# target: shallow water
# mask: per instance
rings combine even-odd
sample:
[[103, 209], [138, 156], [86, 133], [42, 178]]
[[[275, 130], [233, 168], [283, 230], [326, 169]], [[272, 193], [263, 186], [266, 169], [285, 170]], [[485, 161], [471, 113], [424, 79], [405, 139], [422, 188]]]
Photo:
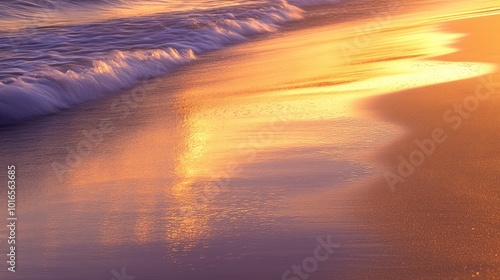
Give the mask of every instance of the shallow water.
[[[376, 268], [379, 278], [395, 268], [382, 266], [393, 248], [384, 236], [375, 233], [355, 218], [356, 207], [371, 207], [350, 194], [349, 188], [381, 172], [367, 160], [402, 132], [401, 128], [377, 119], [354, 106], [360, 98], [481, 75], [493, 69], [491, 65], [471, 63], [447, 63], [421, 60], [456, 51], [450, 46], [460, 38], [460, 34], [447, 34], [435, 25], [414, 26], [411, 19], [394, 29], [378, 34], [363, 48], [352, 49], [350, 61], [338, 47], [343, 43], [353, 44], [358, 37], [348, 24], [336, 30], [330, 27], [291, 31], [286, 34], [205, 54], [191, 65], [182, 66], [168, 76], [147, 81], [136, 88], [43, 118], [0, 129], [0, 151], [2, 163], [18, 165], [19, 207], [19, 254], [18, 274], [1, 273], [11, 279], [115, 279], [124, 272], [139, 279], [281, 279], [284, 272], [313, 254], [319, 238], [330, 238], [340, 246], [312, 273], [311, 279], [348, 279]], [[400, 49], [405, 49], [405, 56], [393, 56]]]

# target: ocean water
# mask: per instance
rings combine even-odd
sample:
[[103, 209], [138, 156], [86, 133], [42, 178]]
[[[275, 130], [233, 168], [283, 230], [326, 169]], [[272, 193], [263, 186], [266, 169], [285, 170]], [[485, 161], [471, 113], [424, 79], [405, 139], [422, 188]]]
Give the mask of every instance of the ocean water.
[[[368, 88], [380, 87], [379, 93], [395, 90], [400, 84], [384, 77], [417, 71], [440, 78], [458, 79], [469, 67], [462, 65], [449, 72], [443, 63], [416, 64], [407, 59], [394, 56], [402, 49], [409, 58], [443, 55], [459, 37], [447, 34], [432, 26], [397, 26], [373, 38], [371, 44], [355, 53], [354, 64], [341, 63], [338, 42], [354, 43], [358, 33], [332, 26], [308, 28], [307, 17], [318, 11], [337, 21], [346, 21], [362, 14], [387, 19], [387, 13], [373, 14], [376, 9], [386, 12], [392, 1], [340, 1], [185, 1], [100, 1], [13, 1], [1, 4], [0, 107], [0, 124], [9, 124], [55, 112], [59, 114], [16, 125], [0, 127], [0, 164], [17, 166], [19, 214], [17, 274], [7, 272], [6, 253], [0, 259], [5, 265], [0, 271], [0, 279], [32, 280], [103, 279], [193, 280], [300, 279], [294, 276], [284, 277], [287, 270], [313, 256], [319, 239], [328, 237], [341, 246], [307, 279], [412, 279], [400, 275], [404, 270], [389, 240], [359, 221], [356, 209], [378, 207], [352, 195], [347, 185], [359, 183], [382, 172], [365, 162], [396, 137], [397, 128], [350, 111], [358, 93], [371, 94]], [[275, 38], [252, 42], [254, 35], [279, 31], [291, 22], [299, 22], [299, 28]], [[137, 88], [146, 90], [140, 101], [130, 104], [124, 98], [136, 97]], [[174, 71], [178, 66], [199, 59], [199, 63]], [[112, 132], [99, 132], [103, 124], [110, 124]], [[430, 272], [421, 278], [440, 278]], [[1, 193], [7, 193], [6, 184], [2, 182]], [[141, 87], [132, 87], [154, 76]], [[327, 9], [309, 6], [328, 4]], [[5, 225], [0, 237], [8, 236]], [[7, 245], [1, 237], [3, 252]], [[113, 110], [116, 101], [121, 110]]]
[[336, 0], [247, 1], [243, 0], [225, 1], [200, 0], [194, 1], [182, 1], [98, 0], [92, 1], [48, 0], [32, 1], [16, 0], [1, 4], [0, 25], [4, 27], [0, 33], [0, 125], [10, 124], [37, 116], [53, 113], [89, 100], [93, 100], [138, 84], [141, 80], [166, 74], [177, 66], [194, 60], [204, 53], [247, 40], [253, 35], [276, 31], [285, 23], [304, 18], [304, 6], [334, 4]]
[[336, 18], [360, 14], [371, 15], [383, 12], [386, 6], [415, 7], [425, 4], [451, 2], [447, 0], [378, 1], [374, 6], [372, 1], [322, 0], [229, 0], [221, 1], [207, 0], [185, 1], [147, 0], [39, 0], [35, 1], [16, 0], [4, 1], [0, 4], [0, 116], [0, 125], [6, 125], [71, 108], [86, 101], [98, 99], [134, 86], [147, 79], [167, 74], [179, 65], [195, 60], [208, 51], [216, 50], [251, 39], [255, 35], [277, 31], [288, 22], [300, 20], [307, 16], [307, 8], [314, 6], [326, 6], [352, 3], [344, 7], [344, 13], [330, 16]]

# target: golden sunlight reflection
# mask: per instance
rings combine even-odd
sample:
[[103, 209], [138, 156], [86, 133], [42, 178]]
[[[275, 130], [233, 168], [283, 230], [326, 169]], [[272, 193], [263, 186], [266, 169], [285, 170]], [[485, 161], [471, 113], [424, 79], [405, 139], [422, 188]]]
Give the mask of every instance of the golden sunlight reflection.
[[[215, 231], [224, 231], [224, 226], [214, 227], [212, 218], [218, 214], [218, 196], [204, 201], [200, 207], [198, 189], [223, 178], [243, 178], [250, 175], [245, 172], [245, 167], [279, 151], [301, 147], [335, 146], [346, 147], [363, 139], [374, 139], [373, 127], [383, 131], [394, 131], [398, 129], [384, 122], [368, 123], [361, 127], [351, 125], [352, 120], [366, 121], [353, 105], [361, 98], [479, 76], [495, 70], [494, 65], [469, 62], [445, 62], [433, 58], [456, 51], [450, 46], [463, 35], [445, 33], [436, 25], [417, 27], [403, 25], [396, 28], [374, 31], [363, 46], [350, 49], [347, 56], [340, 46], [353, 46], [355, 39], [350, 27], [322, 29], [318, 32], [299, 31], [283, 38], [270, 39], [265, 45], [255, 42], [232, 49], [249, 55], [238, 62], [238, 69], [223, 61], [213, 62], [207, 66], [199, 63], [182, 81], [187, 87], [176, 96], [175, 104], [182, 116], [179, 124], [153, 121], [165, 115], [162, 110], [149, 115], [140, 131], [126, 131], [121, 138], [111, 140], [97, 153], [84, 159], [80, 166], [72, 171], [68, 187], [74, 189], [71, 201], [74, 209], [100, 208], [99, 239], [103, 244], [111, 246], [125, 242], [141, 243], [163, 241], [171, 245], [174, 251], [188, 249], [211, 237]], [[343, 129], [325, 131], [324, 126], [315, 125], [322, 122], [341, 122]], [[340, 157], [357, 157], [355, 153], [336, 155]], [[251, 209], [256, 216], [266, 209]], [[65, 213], [56, 219], [66, 220]], [[65, 221], [70, 224], [82, 221]], [[236, 213], [243, 210], [235, 208]]]
[[[193, 180], [222, 171], [215, 165], [204, 164], [212, 162], [244, 162], [237, 151], [241, 144], [264, 131], [278, 119], [296, 122], [293, 127], [304, 125], [304, 135], [273, 132], [273, 141], [259, 142], [259, 152], [317, 144], [319, 139], [309, 135], [306, 127], [315, 121], [340, 119], [358, 116], [359, 112], [353, 110], [353, 105], [359, 98], [480, 76], [496, 69], [492, 64], [424, 60], [456, 51], [450, 46], [463, 35], [442, 33], [437, 26], [388, 30], [378, 33], [365, 48], [359, 49], [345, 65], [346, 58], [337, 53], [338, 41], [330, 44], [315, 43], [342, 36], [338, 30], [279, 39], [265, 47], [253, 51], [251, 44], [246, 51], [253, 54], [235, 73], [225, 68], [226, 78], [219, 82], [211, 80], [218, 92], [211, 94], [202, 88], [207, 81], [200, 81], [199, 85], [184, 93], [180, 99], [184, 108], [193, 108], [186, 122], [192, 131], [196, 131], [189, 143], [195, 143], [200, 135], [211, 135], [210, 140], [205, 137], [198, 147], [184, 150], [190, 154], [182, 155], [183, 178], [187, 174]], [[353, 140], [348, 132], [343, 132], [347, 135], [338, 136], [336, 140], [346, 144]], [[259, 77], [265, 84], [257, 84], [245, 77]], [[404, 49], [405, 57], [392, 56], [400, 49]], [[201, 105], [199, 100], [203, 97], [213, 101]], [[201, 159], [200, 150], [204, 151], [204, 161], [185, 159]], [[285, 57], [280, 56], [280, 49], [287, 48]], [[286, 69], [300, 69], [300, 71], [290, 71]], [[353, 38], [343, 37], [348, 42]], [[284, 108], [279, 113], [275, 108]], [[235, 81], [228, 84], [224, 80]]]

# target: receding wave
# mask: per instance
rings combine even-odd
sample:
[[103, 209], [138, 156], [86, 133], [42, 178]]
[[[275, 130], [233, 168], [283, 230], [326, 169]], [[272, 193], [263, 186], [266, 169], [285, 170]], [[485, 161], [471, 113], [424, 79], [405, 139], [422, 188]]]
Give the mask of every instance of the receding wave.
[[224, 7], [202, 12], [181, 12], [161, 14], [147, 17], [120, 19], [77, 25], [25, 29], [14, 32], [5, 32], [0, 38], [0, 125], [10, 124], [41, 115], [50, 114], [83, 102], [100, 98], [108, 94], [132, 87], [142, 80], [166, 74], [179, 65], [195, 60], [201, 54], [243, 41], [256, 34], [276, 31], [281, 24], [302, 18], [304, 11], [297, 6], [309, 5], [313, 2], [317, 5], [334, 3], [334, 1], [322, 0], [303, 1], [294, 0], [292, 5], [285, 1]]

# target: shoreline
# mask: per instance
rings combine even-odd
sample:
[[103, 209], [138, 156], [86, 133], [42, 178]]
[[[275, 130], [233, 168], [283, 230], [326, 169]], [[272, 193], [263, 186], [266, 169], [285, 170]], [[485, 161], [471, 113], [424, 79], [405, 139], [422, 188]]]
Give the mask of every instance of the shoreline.
[[[363, 214], [366, 221], [379, 231], [389, 235], [396, 242], [399, 253], [398, 260], [393, 260], [411, 278], [435, 276], [478, 277], [496, 278], [500, 276], [500, 245], [499, 214], [498, 175], [500, 163], [500, 146], [499, 142], [500, 122], [498, 111], [500, 104], [499, 88], [500, 74], [499, 70], [485, 76], [379, 96], [364, 102], [360, 107], [372, 110], [382, 118], [409, 129], [402, 138], [397, 140], [377, 155], [375, 161], [387, 167], [391, 183], [382, 178], [378, 179], [362, 192], [366, 202], [376, 206]], [[500, 40], [490, 38], [495, 31], [487, 28], [499, 25], [500, 16], [494, 15], [444, 23], [443, 28], [448, 31], [469, 34], [457, 43], [458, 52], [435, 58], [444, 61], [470, 61], [494, 63], [500, 66], [500, 58], [496, 51], [500, 46]], [[433, 137], [437, 128], [439, 136]], [[435, 139], [431, 145], [430, 139]], [[419, 159], [423, 154], [424, 160]]]
[[[376, 15], [378, 24], [384, 20], [389, 22], [398, 14], [408, 12], [408, 7], [397, 2], [396, 4], [388, 0], [381, 1], [375, 9], [370, 11], [364, 10], [354, 13], [353, 12], [359, 4], [365, 4], [370, 2], [366, 0], [357, 3], [339, 3], [334, 5], [314, 6], [299, 9], [304, 10], [303, 18], [299, 19], [291, 20], [278, 27], [278, 31], [258, 33], [248, 36], [247, 41], [232, 43], [225, 46], [220, 49], [208, 51], [208, 53], [202, 53], [199, 58], [192, 61], [187, 62], [187, 65], [195, 63], [197, 59], [201, 59], [209, 53], [216, 52], [220, 52], [233, 47], [251, 42], [263, 41], [279, 37], [287, 36], [291, 33], [314, 28], [329, 28], [333, 26], [338, 26], [343, 27], [369, 21]], [[10, 119], [0, 126], [0, 128], [13, 126], [39, 119], [51, 115], [56, 115], [65, 111], [72, 110], [76, 107], [84, 106], [88, 104], [96, 103], [111, 96], [115, 96], [141, 86], [140, 85], [145, 79], [140, 79], [132, 86], [126, 86], [125, 89], [108, 92], [105, 91], [97, 93], [101, 97], [95, 98], [83, 99], [74, 103], [59, 105], [62, 108], [55, 108], [43, 113], [25, 113], [30, 117], [14, 116], [10, 116]], [[164, 79], [173, 74], [180, 65], [159, 76], [151, 75], [155, 77], [147, 79]], [[182, 64], [191, 59], [189, 52], [179, 61], [170, 61], [166, 64], [170, 63], [174, 64], [178, 63]], [[111, 82], [121, 84], [126, 84], [127, 82], [120, 80]], [[360, 28], [359, 32], [368, 32], [373, 30], [361, 30]], [[43, 111], [46, 109], [36, 108], [32, 110], [39, 110]], [[428, 5], [423, 5], [418, 9], [422, 9]], [[357, 36], [363, 36], [363, 33], [361, 33]], [[156, 68], [161, 67], [157, 64]], [[102, 61], [106, 61], [103, 57]]]
[[[425, 165], [408, 179], [406, 192], [392, 194], [384, 179], [371, 186], [365, 185], [365, 179], [383, 177], [384, 166], [393, 171], [400, 154], [408, 155], [414, 148], [413, 140], [432, 138], [432, 130], [442, 124], [440, 115], [465, 97], [467, 89], [475, 89], [477, 77], [492, 70], [490, 54], [494, 54], [499, 45], [490, 45], [482, 60], [453, 52], [449, 45], [464, 46], [466, 39], [455, 35], [470, 24], [446, 23], [451, 29], [401, 24], [395, 16], [393, 24], [375, 35], [364, 48], [357, 49], [350, 62], [339, 50], [339, 43], [354, 43], [360, 34], [351, 31], [368, 21], [292, 30], [209, 53], [197, 62], [180, 67], [169, 76], [151, 80], [143, 86], [15, 127], [0, 128], [3, 133], [1, 149], [5, 162], [19, 165], [19, 185], [25, 188], [18, 200], [23, 202], [23, 246], [34, 253], [30, 255], [21, 254], [26, 271], [15, 276], [23, 280], [55, 268], [75, 275], [75, 268], [64, 260], [81, 261], [103, 257], [93, 268], [76, 270], [81, 279], [108, 279], [110, 269], [122, 264], [140, 278], [160, 280], [159, 273], [175, 279], [278, 279], [295, 264], [312, 255], [318, 237], [332, 236], [332, 242], [342, 245], [311, 275], [318, 279], [331, 279], [332, 275], [347, 279], [410, 279], [469, 275], [460, 266], [465, 262], [482, 275], [495, 264], [491, 254], [472, 264], [482, 250], [494, 253], [494, 248], [488, 248], [492, 222], [498, 221], [498, 216], [487, 212], [495, 200], [494, 178], [498, 157], [492, 127], [483, 120], [495, 115], [498, 100], [478, 109], [476, 123], [464, 124], [458, 134], [491, 132], [481, 137], [482, 145], [461, 158], [455, 155], [456, 149], [476, 141], [470, 137], [449, 137]], [[441, 170], [453, 175], [463, 173], [459, 184], [468, 178], [490, 180], [482, 185], [480, 199], [466, 185], [456, 190], [449, 182], [451, 176], [440, 176]], [[476, 164], [476, 169], [446, 169], [441, 162], [458, 164], [460, 160]], [[61, 179], [54, 170], [54, 161], [70, 169]], [[464, 232], [478, 219], [478, 240]], [[467, 249], [468, 241], [477, 242], [478, 249]], [[75, 155], [75, 150], [89, 148], [89, 152]], [[394, 56], [403, 49], [408, 57]], [[483, 22], [488, 27], [491, 19], [478, 18]], [[489, 152], [490, 162], [484, 162], [485, 152]], [[67, 233], [81, 238], [68, 240]], [[481, 208], [480, 202], [488, 204], [489, 208]], [[482, 177], [474, 175], [479, 167]], [[81, 237], [82, 224], [87, 232]], [[404, 83], [410, 77], [415, 83]]]

